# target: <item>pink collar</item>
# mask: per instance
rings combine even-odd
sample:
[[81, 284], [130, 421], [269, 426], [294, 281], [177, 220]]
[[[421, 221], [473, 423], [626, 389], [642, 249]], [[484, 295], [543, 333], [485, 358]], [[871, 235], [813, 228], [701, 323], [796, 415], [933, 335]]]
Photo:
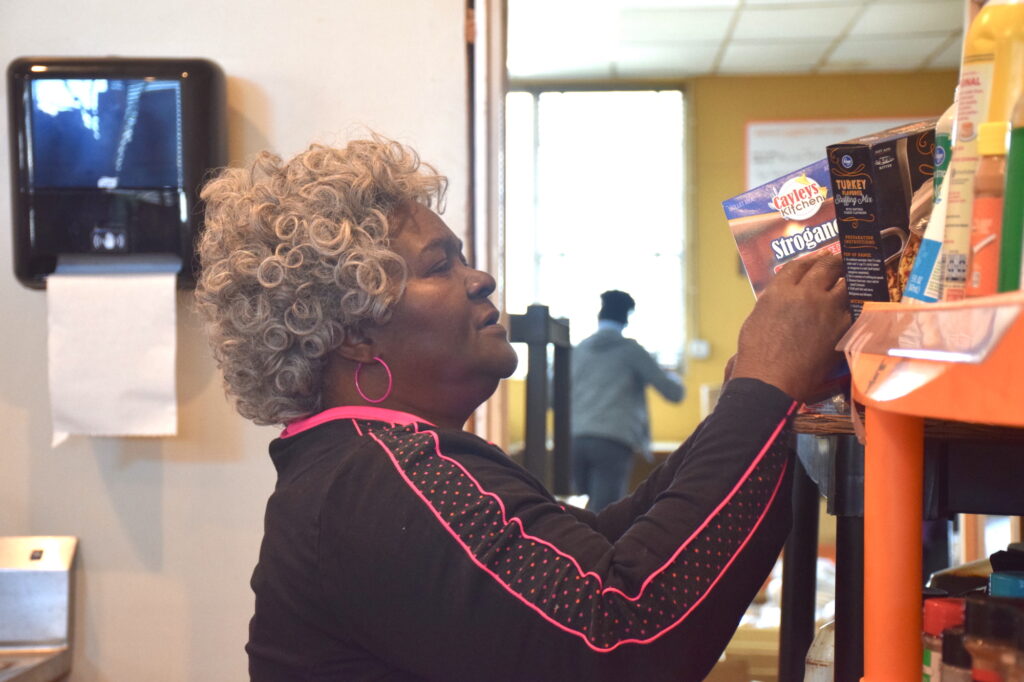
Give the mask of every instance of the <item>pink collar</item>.
[[415, 423], [421, 423], [434, 427], [432, 423], [408, 413], [383, 408], [367, 406], [341, 406], [331, 408], [309, 417], [289, 423], [279, 436], [283, 438], [287, 438], [327, 422], [342, 419], [354, 419], [376, 421], [393, 424], [409, 425]]

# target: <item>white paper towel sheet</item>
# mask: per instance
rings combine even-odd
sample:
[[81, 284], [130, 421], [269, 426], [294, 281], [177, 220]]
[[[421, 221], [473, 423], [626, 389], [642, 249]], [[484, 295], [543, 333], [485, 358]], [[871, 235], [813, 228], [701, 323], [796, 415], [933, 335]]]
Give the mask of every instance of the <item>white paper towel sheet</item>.
[[143, 274], [53, 274], [47, 277], [49, 380], [54, 448], [72, 434], [102, 436], [171, 436], [177, 433], [177, 411], [175, 381], [176, 342], [175, 273], [147, 273]]

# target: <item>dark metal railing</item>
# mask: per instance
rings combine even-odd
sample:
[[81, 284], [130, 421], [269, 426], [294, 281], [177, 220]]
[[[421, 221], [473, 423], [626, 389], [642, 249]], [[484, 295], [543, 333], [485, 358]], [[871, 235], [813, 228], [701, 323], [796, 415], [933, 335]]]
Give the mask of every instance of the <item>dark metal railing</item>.
[[[510, 341], [528, 344], [528, 363], [526, 385], [525, 442], [523, 465], [557, 495], [570, 494], [570, 359], [571, 349], [568, 320], [551, 318], [548, 306], [536, 304], [528, 306], [526, 314], [510, 316]], [[547, 415], [549, 404], [553, 409], [553, 448], [549, 451], [547, 443]], [[549, 390], [548, 355], [548, 344], [555, 346], [552, 372], [553, 390]]]

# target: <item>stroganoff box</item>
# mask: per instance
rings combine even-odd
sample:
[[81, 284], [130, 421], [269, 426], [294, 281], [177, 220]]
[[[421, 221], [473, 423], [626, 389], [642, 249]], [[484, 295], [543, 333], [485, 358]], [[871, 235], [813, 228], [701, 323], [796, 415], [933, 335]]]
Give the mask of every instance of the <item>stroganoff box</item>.
[[789, 261], [825, 250], [840, 254], [840, 247], [828, 166], [823, 159], [723, 202], [723, 207], [741, 258], [755, 295], [759, 295], [773, 275]]
[[[840, 254], [839, 237], [827, 161], [823, 159], [723, 202], [723, 208], [755, 296], [759, 296], [774, 275], [788, 262], [825, 251]], [[849, 370], [845, 359], [839, 359], [818, 392], [819, 399], [833, 398], [804, 407], [802, 411], [819, 414], [847, 412], [849, 408], [843, 394], [849, 383]]]

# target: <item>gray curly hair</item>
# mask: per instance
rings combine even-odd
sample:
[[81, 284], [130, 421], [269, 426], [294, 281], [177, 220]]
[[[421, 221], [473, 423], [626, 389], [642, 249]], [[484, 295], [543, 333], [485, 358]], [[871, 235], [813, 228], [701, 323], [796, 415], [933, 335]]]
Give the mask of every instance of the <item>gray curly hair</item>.
[[287, 162], [268, 152], [261, 152], [248, 168], [226, 168], [204, 187], [201, 197], [205, 204], [205, 229], [198, 247], [201, 272], [194, 295], [227, 390], [241, 415], [259, 424], [284, 424], [320, 411], [324, 367], [329, 353], [368, 325], [386, 323], [391, 308], [404, 292], [406, 273], [404, 261], [389, 248], [390, 219], [401, 205], [416, 202], [441, 211], [448, 181], [407, 147], [376, 135], [370, 139], [353, 141], [343, 149], [315, 145]]

